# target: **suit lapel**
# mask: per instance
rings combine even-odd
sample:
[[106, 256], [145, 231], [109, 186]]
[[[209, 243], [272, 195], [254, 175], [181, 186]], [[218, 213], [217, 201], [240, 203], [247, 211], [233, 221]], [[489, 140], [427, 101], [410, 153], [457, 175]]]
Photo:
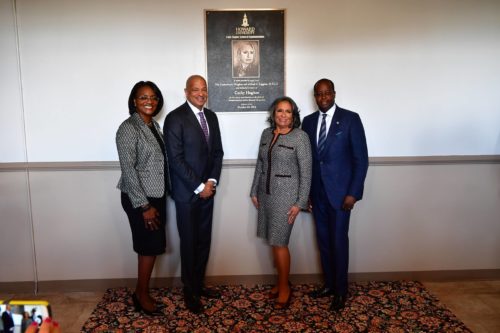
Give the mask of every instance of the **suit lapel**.
[[133, 118], [135, 122], [143, 134], [150, 139], [155, 139], [153, 134], [146, 124], [144, 122], [138, 113], [136, 111]]
[[[133, 118], [136, 124], [142, 132], [148, 139], [149, 142], [156, 142], [156, 138], [154, 134], [153, 134], [151, 130], [144, 122], [138, 113], [134, 113], [134, 114]], [[163, 143], [164, 141], [163, 136], [161, 130], [159, 126], [154, 119], [152, 121], [159, 136], [162, 141]]]
[[313, 114], [312, 119], [312, 133], [314, 138], [313, 143], [313, 148], [317, 153], [318, 145], [317, 147], [318, 135], [318, 123], [319, 119], [320, 111], [317, 111]]
[[164, 143], [164, 139], [162, 134], [161, 129], [159, 125], [156, 121], [153, 120], [153, 123], [158, 134], [162, 142]]
[[210, 148], [212, 145], [213, 139], [216, 133], [215, 132], [216, 126], [215, 119], [213, 116], [212, 111], [209, 110], [205, 108], [205, 116], [209, 130], [209, 140], [208, 144]]

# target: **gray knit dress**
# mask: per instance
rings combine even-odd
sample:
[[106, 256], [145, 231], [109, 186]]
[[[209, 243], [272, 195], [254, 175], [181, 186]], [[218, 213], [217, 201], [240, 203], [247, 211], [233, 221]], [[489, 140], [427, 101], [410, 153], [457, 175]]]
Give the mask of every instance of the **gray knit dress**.
[[294, 128], [287, 134], [278, 136], [275, 143], [271, 146], [274, 135], [272, 128], [268, 128], [263, 131], [260, 142], [259, 151], [250, 196], [256, 196], [259, 202], [257, 236], [266, 239], [271, 246], [284, 246], [288, 244], [293, 225], [288, 223], [288, 217], [287, 213], [294, 204], [302, 209], [307, 209], [311, 182], [312, 162], [310, 142], [307, 134], [298, 128]]

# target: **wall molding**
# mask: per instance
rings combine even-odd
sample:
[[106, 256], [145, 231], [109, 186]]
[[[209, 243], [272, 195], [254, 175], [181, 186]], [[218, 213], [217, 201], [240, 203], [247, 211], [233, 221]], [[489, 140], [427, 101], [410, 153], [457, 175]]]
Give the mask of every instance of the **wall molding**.
[[[371, 166], [385, 166], [424, 165], [477, 164], [500, 164], [500, 155], [451, 155], [449, 156], [415, 156], [393, 157], [372, 157], [368, 160]], [[118, 161], [78, 161], [74, 162], [24, 162], [0, 163], [0, 172], [9, 171], [87, 171], [112, 170], [119, 170], [120, 166]], [[233, 169], [236, 168], [245, 168], [254, 167], [256, 163], [256, 159], [227, 159], [223, 161], [223, 168]]]

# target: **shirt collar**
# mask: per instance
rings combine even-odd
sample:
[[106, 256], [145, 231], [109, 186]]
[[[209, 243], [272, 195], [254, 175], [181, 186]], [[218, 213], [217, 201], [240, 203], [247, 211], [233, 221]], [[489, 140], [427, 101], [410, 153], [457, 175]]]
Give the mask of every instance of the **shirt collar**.
[[327, 118], [332, 118], [335, 112], [336, 108], [336, 104], [334, 102], [334, 105], [324, 113], [321, 111], [319, 111], [320, 116], [321, 115], [326, 113], [327, 114]]
[[203, 106], [202, 110], [200, 110], [196, 107], [193, 105], [187, 100], [188, 101], [186, 101], [193, 112], [194, 114], [198, 116], [199, 112], [203, 112], [204, 111], [204, 107]]

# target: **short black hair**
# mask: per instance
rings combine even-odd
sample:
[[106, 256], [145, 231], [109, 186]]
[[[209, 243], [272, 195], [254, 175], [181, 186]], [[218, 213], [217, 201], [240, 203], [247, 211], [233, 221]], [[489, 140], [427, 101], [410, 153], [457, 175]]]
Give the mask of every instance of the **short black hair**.
[[333, 81], [330, 81], [332, 80], [325, 78], [323, 78], [319, 80], [314, 84], [314, 88], [313, 89], [315, 93], [316, 89], [316, 88], [318, 84], [324, 82], [328, 83], [331, 87], [333, 92], [335, 92], [335, 87]]
[[141, 88], [146, 86], [151, 88], [159, 99], [158, 101], [157, 108], [152, 116], [156, 116], [161, 110], [164, 104], [164, 101], [163, 96], [160, 90], [155, 83], [154, 83], [150, 81], [138, 81], [134, 86], [131, 91], [128, 101], [129, 112], [130, 114], [131, 115], [137, 111], [136, 107], [134, 103], [134, 99], [136, 98], [137, 91]]
[[289, 102], [292, 107], [292, 116], [293, 120], [292, 127], [296, 128], [300, 127], [301, 123], [300, 116], [300, 111], [297, 105], [292, 98], [291, 98], [287, 96], [283, 96], [276, 99], [275, 99], [271, 105], [268, 110], [270, 114], [267, 120], [270, 124], [272, 128], [276, 128], [276, 124], [274, 118], [275, 118], [275, 114], [276, 108], [278, 104], [284, 101]]

